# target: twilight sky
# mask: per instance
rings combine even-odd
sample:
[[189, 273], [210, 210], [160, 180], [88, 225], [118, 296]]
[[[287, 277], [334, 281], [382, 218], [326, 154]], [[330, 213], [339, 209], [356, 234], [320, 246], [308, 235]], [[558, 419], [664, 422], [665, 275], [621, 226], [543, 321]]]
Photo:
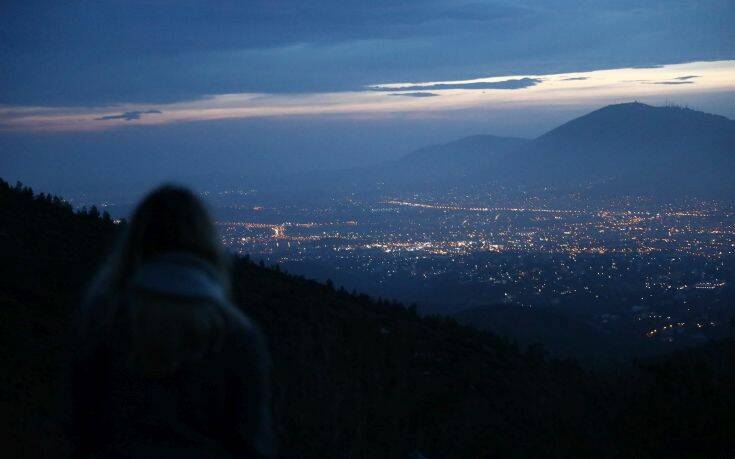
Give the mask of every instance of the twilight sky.
[[731, 1], [624, 0], [496, 1], [430, 0], [402, 1], [166, 1], [4, 1], [0, 7], [0, 175], [62, 190], [71, 178], [59, 165], [83, 161], [87, 169], [69, 165], [69, 173], [88, 178], [101, 174], [131, 174], [126, 161], [155, 171], [150, 180], [242, 167], [252, 172], [352, 166], [392, 158], [424, 145], [478, 133], [531, 137], [583, 113], [610, 103], [638, 100], [655, 104], [671, 102], [735, 118], [735, 3]]

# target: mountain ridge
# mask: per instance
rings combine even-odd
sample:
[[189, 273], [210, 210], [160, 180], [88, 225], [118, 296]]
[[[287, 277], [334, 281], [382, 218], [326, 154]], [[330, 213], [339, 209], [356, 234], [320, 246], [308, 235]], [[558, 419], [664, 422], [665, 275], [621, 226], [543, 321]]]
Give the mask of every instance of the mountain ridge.
[[[682, 175], [695, 172], [697, 164], [688, 164], [685, 169], [680, 169], [681, 161], [696, 159], [713, 162], [721, 160], [726, 153], [731, 153], [728, 159], [732, 160], [735, 149], [735, 122], [724, 117], [679, 107], [655, 107], [636, 102], [607, 106], [572, 120], [538, 137], [516, 153], [507, 166], [530, 172], [529, 177], [553, 182], [558, 176], [563, 179], [581, 179], [573, 174], [584, 174], [584, 178], [593, 179], [603, 178], [607, 174], [618, 177], [631, 176], [639, 180], [647, 178], [656, 180], [654, 172], [659, 171], [670, 174], [669, 180], [685, 179]], [[701, 163], [700, 167], [707, 169], [710, 163]]]
[[459, 139], [440, 144], [429, 145], [413, 151], [403, 156], [394, 162], [403, 162], [421, 160], [442, 159], [441, 154], [471, 153], [480, 154], [497, 154], [516, 147], [521, 144], [530, 141], [526, 139], [514, 137], [499, 136], [487, 134], [479, 134], [463, 137]]
[[[484, 182], [495, 182], [516, 187], [544, 188], [548, 186], [566, 188], [583, 188], [595, 184], [607, 193], [625, 192], [660, 193], [673, 196], [681, 193], [704, 194], [723, 194], [735, 189], [735, 182], [727, 172], [735, 167], [735, 121], [722, 116], [674, 106], [654, 107], [637, 101], [606, 106], [571, 120], [531, 140], [482, 135], [465, 137], [445, 144], [428, 146], [411, 152], [392, 164], [399, 165], [412, 165], [412, 170], [399, 169], [391, 171], [391, 181], [400, 181], [402, 176], [408, 182], [447, 183], [457, 186], [477, 184], [476, 177], [482, 177]], [[487, 161], [477, 161], [485, 155]]]

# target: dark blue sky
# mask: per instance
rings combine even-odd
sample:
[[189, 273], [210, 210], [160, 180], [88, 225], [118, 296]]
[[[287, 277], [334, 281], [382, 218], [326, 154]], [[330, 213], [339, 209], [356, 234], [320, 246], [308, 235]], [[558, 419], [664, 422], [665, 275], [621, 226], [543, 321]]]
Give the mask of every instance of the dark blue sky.
[[552, 73], [699, 60], [731, 59], [735, 54], [735, 5], [731, 0], [710, 1], [644, 0], [584, 1], [499, 1], [427, 0], [409, 1], [361, 0], [282, 1], [262, 0], [208, 2], [187, 0], [65, 1], [4, 0], [0, 8], [1, 103], [24, 105], [91, 105], [114, 102], [159, 102], [194, 98], [209, 94], [245, 92], [303, 92], [353, 90], [369, 84], [403, 81], [450, 80], [509, 74]]
[[[460, 0], [374, 1], [166, 1], [3, 1], [0, 5], [0, 126], [3, 173], [32, 181], [46, 165], [33, 166], [38, 159], [73, 153], [99, 161], [95, 170], [107, 170], [126, 153], [153, 158], [164, 146], [186, 157], [208, 155], [216, 165], [235, 159], [254, 168], [342, 167], [394, 157], [419, 146], [477, 132], [531, 136], [614, 99], [597, 96], [565, 103], [538, 102], [532, 107], [504, 100], [505, 113], [493, 111], [492, 102], [510, 92], [550, 81], [542, 75], [735, 59], [735, 2], [729, 0], [697, 1], [658, 0], [464, 1]], [[466, 89], [494, 89], [481, 104], [429, 95], [462, 87], [456, 83], [432, 84], [425, 91], [403, 84], [425, 97], [383, 97], [384, 108], [366, 110], [367, 116], [355, 116], [372, 100], [365, 87], [382, 83], [454, 81], [508, 75], [508, 81], [475, 83]], [[652, 101], [673, 100], [729, 115], [735, 110], [732, 91], [722, 92], [722, 85], [695, 92], [718, 78], [709, 76], [683, 84], [669, 86]], [[67, 132], [24, 132], [29, 112], [44, 124], [49, 113]], [[149, 163], [163, 177], [191, 172], [170, 168], [170, 160]], [[125, 134], [86, 132], [102, 123], [125, 130]], [[197, 154], [177, 140], [188, 136], [199, 139]], [[228, 111], [227, 120], [214, 121], [211, 114], [236, 105], [239, 111]], [[345, 105], [351, 116], [343, 119], [331, 108], [335, 101]], [[259, 94], [233, 101], [220, 94]], [[139, 126], [156, 120], [175, 123], [165, 126]], [[568, 81], [582, 84], [591, 81], [572, 75]], [[268, 158], [295, 158], [287, 165]], [[626, 97], [618, 89], [614, 102]], [[69, 181], [60, 172], [55, 181]]]

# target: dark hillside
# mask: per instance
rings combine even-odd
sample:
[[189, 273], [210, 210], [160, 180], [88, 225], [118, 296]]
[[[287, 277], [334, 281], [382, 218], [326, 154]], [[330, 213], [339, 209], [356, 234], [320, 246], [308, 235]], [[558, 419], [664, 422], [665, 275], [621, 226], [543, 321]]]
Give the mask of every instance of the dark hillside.
[[452, 314], [459, 322], [481, 330], [486, 330], [501, 336], [510, 337], [524, 347], [542, 342], [552, 355], [569, 356], [587, 361], [598, 359], [603, 356], [621, 361], [628, 360], [629, 356], [653, 351], [652, 346], [640, 336], [631, 332], [627, 339], [620, 339], [620, 336], [612, 336], [569, 314], [550, 308], [528, 308], [513, 304], [497, 304], [471, 308]]
[[[732, 353], [732, 343], [722, 343], [686, 360], [677, 358], [632, 369], [623, 369], [607, 383], [574, 363], [548, 359], [537, 349], [523, 351], [495, 336], [465, 328], [448, 319], [421, 318], [397, 304], [379, 302], [238, 259], [235, 264], [234, 281], [237, 303], [261, 324], [269, 337], [274, 361], [275, 423], [284, 457], [408, 457], [417, 450], [429, 458], [507, 457], [620, 457], [643, 451], [638, 457], [655, 457], [664, 450], [672, 457], [692, 457], [692, 451], [732, 453], [733, 400], [731, 360], [716, 360]], [[90, 276], [110, 246], [118, 227], [94, 211], [77, 214], [61, 201], [0, 182], [0, 331], [2, 338], [0, 372], [3, 390], [1, 401], [5, 450], [20, 451], [20, 457], [64, 457], [68, 447], [63, 432], [59, 398], [71, 315]], [[686, 428], [690, 419], [698, 420], [697, 428]], [[671, 449], [682, 444], [695, 445], [685, 449]]]
[[735, 341], [731, 337], [700, 348], [677, 351], [664, 358], [639, 363], [636, 369], [613, 379], [618, 392], [611, 401], [619, 403], [622, 408], [613, 424], [617, 437], [628, 443], [630, 452], [636, 451], [637, 457], [718, 458], [735, 457], [735, 368]]
[[73, 306], [79, 302], [83, 289], [101, 258], [110, 248], [117, 228], [108, 217], [102, 219], [97, 210], [74, 213], [71, 206], [54, 197], [43, 195], [34, 196], [32, 190], [18, 186], [12, 188], [5, 182], [0, 180], [0, 347], [0, 384], [3, 389], [0, 399], [0, 412], [3, 416], [2, 432], [9, 437], [3, 444], [23, 448], [19, 457], [52, 457], [67, 445], [54, 419], [59, 385], [65, 358], [66, 331]]

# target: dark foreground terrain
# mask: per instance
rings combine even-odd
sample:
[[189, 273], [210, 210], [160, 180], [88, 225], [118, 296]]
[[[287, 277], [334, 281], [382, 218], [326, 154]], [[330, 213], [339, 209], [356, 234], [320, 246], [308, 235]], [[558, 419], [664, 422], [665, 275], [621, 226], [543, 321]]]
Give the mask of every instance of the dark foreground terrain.
[[[735, 457], [735, 342], [730, 339], [636, 364], [593, 370], [573, 362], [549, 359], [540, 348], [521, 349], [503, 338], [466, 328], [449, 319], [421, 318], [401, 305], [374, 300], [238, 259], [233, 273], [237, 304], [260, 323], [268, 335], [274, 360], [274, 407], [276, 427], [283, 457], [413, 457], [417, 451], [429, 458], [538, 457]], [[0, 181], [0, 407], [3, 450], [19, 457], [65, 457], [70, 447], [64, 433], [63, 374], [68, 357], [69, 323], [84, 288], [121, 228], [95, 209], [76, 213], [64, 201]]]

